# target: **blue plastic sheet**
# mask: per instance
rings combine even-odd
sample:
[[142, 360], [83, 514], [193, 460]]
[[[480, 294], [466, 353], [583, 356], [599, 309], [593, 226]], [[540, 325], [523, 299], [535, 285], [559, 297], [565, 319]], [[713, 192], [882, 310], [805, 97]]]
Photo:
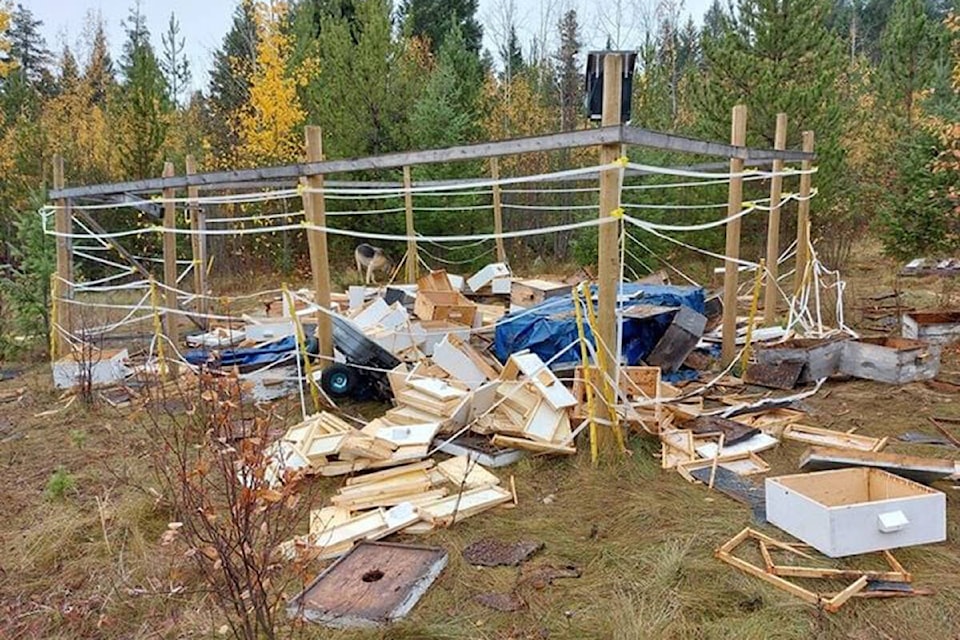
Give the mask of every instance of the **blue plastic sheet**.
[[[572, 295], [549, 299], [534, 307], [504, 316], [496, 325], [494, 351], [500, 361], [505, 362], [512, 353], [528, 349], [545, 361], [551, 359], [565, 347], [579, 338]], [[703, 288], [639, 284], [623, 284], [618, 298], [624, 309], [642, 305], [673, 307], [686, 306], [699, 313], [704, 313], [705, 297]], [[668, 312], [653, 317], [624, 319], [622, 352], [628, 365], [638, 365], [652, 350], [662, 337], [673, 318], [674, 313]], [[578, 364], [580, 360], [580, 348], [573, 347], [562, 354], [553, 364]], [[586, 338], [595, 345], [594, 336], [585, 323]], [[592, 295], [596, 296], [596, 287], [592, 287]]]
[[224, 367], [237, 366], [245, 370], [255, 369], [297, 356], [297, 347], [295, 336], [289, 336], [276, 342], [261, 346], [245, 348], [234, 348], [215, 351], [208, 349], [197, 349], [188, 351], [183, 355], [189, 364], [198, 365], [206, 363]]

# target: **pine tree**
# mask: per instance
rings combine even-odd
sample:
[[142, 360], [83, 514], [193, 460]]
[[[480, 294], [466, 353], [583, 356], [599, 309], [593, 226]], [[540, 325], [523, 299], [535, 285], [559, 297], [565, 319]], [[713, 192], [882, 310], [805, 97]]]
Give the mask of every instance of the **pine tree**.
[[170, 104], [167, 98], [168, 89], [151, 43], [149, 31], [138, 0], [131, 9], [128, 18], [123, 24], [126, 34], [120, 65], [122, 80], [118, 96], [119, 108], [117, 130], [125, 171], [130, 178], [143, 178], [157, 174], [161, 162], [160, 152], [166, 133]]
[[161, 37], [163, 45], [163, 56], [161, 62], [161, 66], [169, 91], [168, 97], [171, 103], [178, 106], [182, 96], [187, 92], [191, 77], [189, 62], [185, 54], [185, 38], [180, 37], [180, 25], [173, 12], [171, 12], [167, 30]]
[[[770, 148], [773, 144], [776, 114], [781, 111], [789, 115], [788, 146], [798, 146], [801, 130], [815, 131], [819, 170], [816, 180], [820, 195], [812, 202], [815, 212], [829, 208], [845, 207], [853, 185], [845, 184], [845, 152], [840, 140], [846, 127], [847, 97], [841, 90], [845, 85], [846, 62], [840, 39], [827, 28], [826, 19], [830, 6], [829, 0], [738, 0], [734, 14], [724, 12], [720, 18], [721, 32], [703, 38], [705, 73], [697, 88], [696, 103], [701, 113], [700, 134], [723, 141], [729, 138], [731, 108], [740, 102], [748, 106], [748, 144]], [[840, 220], [837, 213], [830, 220]]]
[[942, 52], [946, 51], [946, 32], [939, 23], [932, 20], [928, 13], [928, 2], [924, 0], [900, 0], [894, 5], [882, 34], [880, 43], [881, 57], [878, 71], [883, 90], [883, 94], [898, 120], [907, 131], [911, 129], [916, 118], [915, 99], [920, 91], [930, 88], [935, 78], [935, 62], [944, 57]]
[[450, 31], [450, 23], [456, 23], [468, 50], [478, 57], [482, 44], [483, 30], [476, 16], [479, 0], [402, 0], [399, 11], [403, 26], [408, 35], [426, 38], [430, 43], [432, 52], [439, 52], [443, 44], [444, 38]]
[[324, 142], [325, 152], [334, 157], [351, 157], [375, 154], [407, 148], [412, 145], [408, 127], [410, 109], [423, 86], [429, 55], [418, 38], [410, 41], [396, 38], [390, 19], [391, 5], [387, 0], [369, 0], [357, 4], [357, 13], [352, 21], [342, 17], [325, 16], [316, 44], [319, 71], [311, 76], [304, 90], [304, 104], [311, 122], [319, 124], [330, 134]]

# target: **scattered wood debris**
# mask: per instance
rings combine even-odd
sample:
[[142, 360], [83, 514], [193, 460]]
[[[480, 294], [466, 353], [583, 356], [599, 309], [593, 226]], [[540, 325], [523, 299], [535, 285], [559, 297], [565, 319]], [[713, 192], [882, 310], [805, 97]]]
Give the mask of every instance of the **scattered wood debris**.
[[[910, 589], [887, 588], [880, 590], [868, 590], [869, 582], [879, 582], [903, 584], [912, 582], [912, 577], [888, 550], [882, 553], [891, 571], [876, 571], [799, 566], [775, 563], [773, 557], [774, 552], [785, 552], [794, 557], [800, 557], [809, 561], [816, 560], [804, 550], [804, 545], [797, 545], [781, 542], [750, 528], [746, 528], [724, 544], [714, 553], [718, 559], [748, 574], [761, 579], [817, 607], [830, 612], [836, 612], [853, 597], [895, 597], [907, 595], [925, 595], [930, 592]], [[835, 593], [816, 593], [785, 579], [789, 577], [797, 578], [853, 581], [844, 589]], [[733, 553], [747, 541], [755, 542], [764, 566], [758, 566]]]

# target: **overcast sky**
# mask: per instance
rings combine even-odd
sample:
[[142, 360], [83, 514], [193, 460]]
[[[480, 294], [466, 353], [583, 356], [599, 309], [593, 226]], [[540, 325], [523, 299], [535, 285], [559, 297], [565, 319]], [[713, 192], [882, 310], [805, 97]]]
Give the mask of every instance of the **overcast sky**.
[[[555, 49], [556, 23], [563, 12], [570, 8], [578, 9], [586, 49], [603, 48], [609, 34], [613, 44], [622, 48], [633, 48], [642, 39], [645, 27], [653, 17], [655, 0], [511, 0], [480, 0], [479, 17], [484, 25], [485, 45], [495, 54], [498, 42], [503, 35], [511, 3], [525, 56], [534, 42], [546, 37], [546, 45], [549, 50]], [[179, 21], [193, 72], [194, 88], [205, 88], [213, 51], [218, 48], [230, 24], [236, 0], [142, 0], [142, 5], [155, 47], [160, 48], [160, 34], [165, 31], [171, 11], [175, 13]], [[106, 23], [112, 52], [117, 57], [122, 44], [121, 20], [125, 18], [134, 0], [18, 0], [43, 22], [43, 32], [49, 48], [58, 54], [65, 40], [75, 51], [80, 50], [77, 43], [83, 32], [85, 17], [90, 11], [101, 12]], [[698, 23], [711, 0], [685, 0], [683, 13], [692, 15]]]

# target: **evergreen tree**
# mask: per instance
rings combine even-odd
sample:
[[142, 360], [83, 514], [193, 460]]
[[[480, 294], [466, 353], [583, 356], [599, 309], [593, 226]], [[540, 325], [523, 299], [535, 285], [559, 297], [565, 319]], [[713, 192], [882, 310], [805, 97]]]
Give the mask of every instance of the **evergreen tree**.
[[240, 0], [235, 9], [230, 29], [224, 37], [220, 48], [214, 53], [209, 82], [209, 98], [207, 102], [206, 130], [216, 162], [222, 163], [227, 162], [232, 150], [239, 142], [234, 124], [241, 108], [249, 103], [251, 80], [255, 65], [257, 38], [254, 6], [252, 0]]
[[327, 131], [337, 133], [324, 140], [325, 152], [334, 157], [353, 157], [393, 151], [411, 146], [408, 129], [409, 114], [412, 105], [423, 86], [425, 59], [430, 58], [417, 40], [409, 42], [395, 37], [390, 18], [391, 6], [387, 0], [368, 0], [358, 4], [354, 22], [342, 17], [327, 17], [323, 19], [316, 49], [319, 70], [309, 78], [304, 91], [304, 106], [309, 116], [308, 121], [320, 124]]
[[61, 53], [59, 64], [59, 71], [57, 81], [57, 93], [60, 94], [66, 93], [74, 90], [80, 81], [80, 71], [75, 57], [69, 46], [65, 44]]
[[562, 130], [576, 130], [583, 103], [583, 84], [581, 67], [579, 56], [582, 45], [577, 14], [575, 10], [571, 9], [565, 13], [558, 24], [560, 46], [554, 57], [556, 63], [559, 89], [558, 94], [560, 105], [560, 122]]
[[521, 48], [516, 30], [515, 25], [511, 24], [509, 28], [506, 42], [500, 48], [499, 54], [504, 67], [504, 77], [508, 83], [513, 77], [513, 76], [522, 72], [524, 68], [524, 61]]
[[790, 126], [787, 144], [798, 147], [801, 130], [812, 130], [816, 133], [819, 171], [816, 180], [820, 196], [813, 201], [815, 210], [839, 206], [838, 195], [850, 195], [850, 190], [841, 187], [845, 178], [842, 138], [848, 107], [841, 89], [845, 85], [846, 63], [840, 39], [828, 29], [826, 19], [830, 6], [829, 0], [738, 0], [736, 10], [720, 17], [721, 32], [703, 39], [706, 72], [699, 85], [696, 96], [701, 118], [701, 134], [723, 141], [729, 138], [731, 108], [740, 102], [748, 106], [748, 144], [772, 147], [777, 112], [788, 113]]
[[52, 57], [40, 32], [43, 22], [34, 18], [33, 13], [22, 5], [18, 3], [11, 17], [11, 27], [9, 31], [10, 45], [10, 54], [17, 62], [17, 73], [21, 73], [27, 82], [41, 91], [50, 89], [49, 82], [51, 78], [49, 67]]
[[478, 57], [482, 44], [483, 30], [476, 17], [479, 0], [403, 0], [400, 5], [400, 15], [404, 28], [408, 35], [417, 36], [429, 39], [432, 52], [439, 52], [447, 33], [451, 32], [450, 24], [455, 22], [468, 50]]
[[163, 56], [161, 62], [161, 66], [169, 91], [168, 98], [172, 104], [179, 105], [181, 96], [187, 92], [191, 77], [189, 62], [185, 54], [185, 38], [180, 37], [180, 25], [173, 12], [171, 12], [166, 32], [161, 37], [163, 45]]
[[8, 36], [10, 45], [9, 54], [14, 66], [0, 85], [2, 89], [2, 106], [6, 122], [10, 122], [21, 116], [33, 120], [38, 114], [42, 98], [51, 94], [54, 89], [54, 80], [49, 68], [51, 56], [39, 31], [43, 21], [35, 19], [31, 11], [18, 3], [11, 15]]
[[170, 104], [167, 98], [168, 89], [151, 43], [149, 31], [138, 0], [131, 9], [128, 18], [123, 24], [126, 34], [120, 65], [122, 80], [119, 92], [119, 120], [117, 130], [124, 168], [128, 177], [137, 179], [157, 175], [161, 160], [160, 151], [166, 134]]
[[102, 14], [90, 12], [87, 17], [87, 24], [85, 30], [88, 43], [89, 53], [82, 79], [91, 87], [91, 103], [102, 107], [106, 105], [108, 97], [116, 84], [115, 72], [112, 58], [110, 54]]
[[442, 46], [437, 58], [437, 64], [421, 95], [414, 105], [411, 116], [411, 129], [417, 133], [415, 144], [421, 148], [433, 148], [451, 146], [467, 142], [475, 137], [478, 117], [478, 101], [482, 71], [480, 64], [475, 55], [467, 49], [467, 44], [457, 24], [451, 22], [451, 30], [444, 38]]
[[890, 105], [897, 119], [907, 130], [911, 129], [916, 116], [914, 101], [919, 91], [930, 88], [935, 78], [935, 61], [945, 57], [942, 53], [946, 51], [946, 32], [939, 22], [934, 22], [928, 13], [929, 3], [925, 0], [899, 0], [894, 6], [882, 34], [880, 46], [881, 58], [878, 70], [886, 103]]

